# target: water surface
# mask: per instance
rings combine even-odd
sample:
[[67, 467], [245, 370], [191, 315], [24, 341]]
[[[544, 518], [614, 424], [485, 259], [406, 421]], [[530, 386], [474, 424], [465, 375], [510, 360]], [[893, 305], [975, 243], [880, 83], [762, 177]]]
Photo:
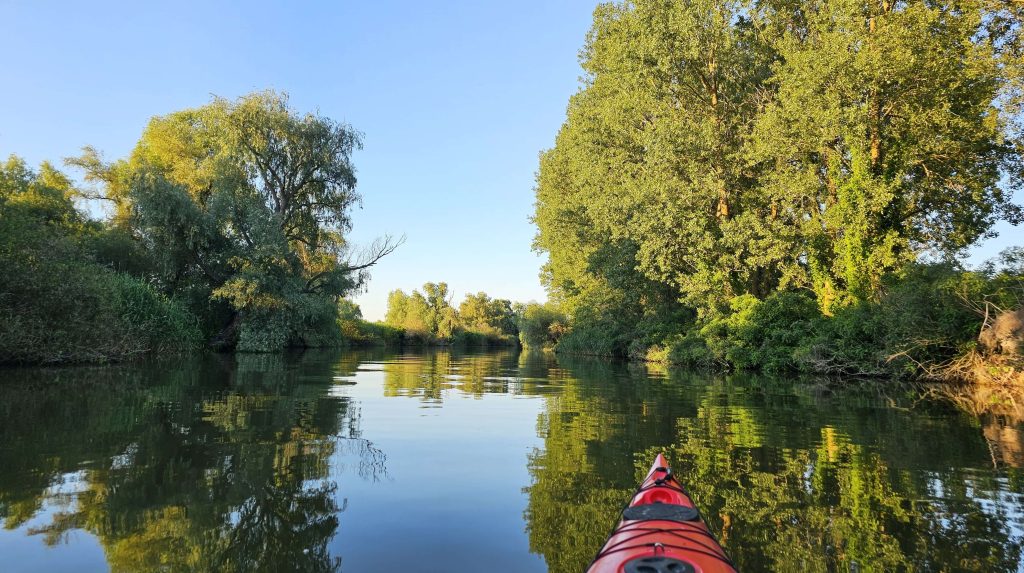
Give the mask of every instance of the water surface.
[[1008, 420], [980, 419], [902, 391], [867, 386], [827, 391], [815, 383], [749, 376], [719, 376], [512, 352], [403, 354], [310, 352], [305, 354], [220, 356], [125, 366], [0, 370], [0, 571], [401, 571], [578, 572], [584, 569], [656, 452], [665, 452], [742, 571], [1023, 571], [1024, 506], [1020, 427]]

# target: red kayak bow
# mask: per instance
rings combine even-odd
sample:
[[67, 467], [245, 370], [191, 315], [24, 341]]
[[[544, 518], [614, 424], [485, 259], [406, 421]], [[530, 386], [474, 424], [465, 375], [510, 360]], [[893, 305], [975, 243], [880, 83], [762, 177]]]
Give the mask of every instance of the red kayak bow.
[[722, 548], [707, 527], [689, 496], [669, 468], [663, 456], [659, 454], [646, 478], [622, 513], [620, 522], [588, 569], [588, 573], [735, 573], [736, 569]]

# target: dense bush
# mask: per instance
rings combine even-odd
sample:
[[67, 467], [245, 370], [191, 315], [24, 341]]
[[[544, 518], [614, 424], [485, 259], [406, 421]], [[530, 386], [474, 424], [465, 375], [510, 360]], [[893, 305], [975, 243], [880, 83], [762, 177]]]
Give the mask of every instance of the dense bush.
[[67, 179], [45, 164], [38, 174], [31, 171], [19, 160], [13, 158], [0, 168], [0, 283], [0, 363], [46, 363], [117, 360], [144, 353], [185, 350], [197, 347], [202, 341], [196, 318], [178, 302], [170, 299], [139, 278], [120, 273], [96, 262], [88, 247], [98, 231], [74, 207], [71, 197], [72, 189]]
[[796, 368], [795, 352], [813, 331], [816, 321], [821, 315], [814, 300], [804, 293], [774, 293], [762, 301], [750, 295], [742, 295], [731, 300], [729, 312], [713, 317], [695, 325], [686, 333], [670, 337], [647, 350], [646, 359], [703, 367], [713, 366], [778, 371]]
[[346, 340], [355, 345], [375, 345], [400, 346], [403, 341], [403, 332], [399, 329], [390, 326], [384, 323], [363, 321], [359, 326], [358, 334], [352, 337], [346, 336]]
[[364, 320], [361, 310], [354, 302], [343, 298], [338, 304], [338, 310], [337, 327], [340, 334], [338, 338], [346, 346], [371, 346], [378, 345], [397, 346], [402, 343], [402, 330], [383, 323], [374, 323]]
[[1019, 308], [1024, 300], [1024, 265], [1020, 265], [1019, 249], [1010, 249], [999, 260], [973, 272], [945, 263], [916, 263], [885, 277], [882, 290], [875, 300], [852, 301], [844, 305], [834, 305], [832, 315], [822, 315], [814, 298], [805, 293], [782, 292], [771, 294], [762, 301], [748, 294], [733, 298], [727, 312], [708, 317], [682, 334], [669, 336], [648, 348], [644, 359], [692, 366], [766, 370], [771, 371], [796, 370], [809, 372], [869, 376], [904, 376], [928, 374], [936, 367], [973, 352], [987, 315], [990, 323], [997, 313]]
[[567, 353], [585, 355], [613, 357], [620, 357], [626, 354], [625, 348], [629, 343], [632, 330], [627, 328], [621, 322], [609, 320], [589, 320], [578, 322], [575, 327], [570, 330], [557, 340], [557, 351]]
[[559, 341], [566, 329], [567, 318], [552, 304], [528, 303], [522, 308], [519, 319], [519, 340], [523, 347], [537, 349], [551, 348]]
[[[644, 281], [636, 282], [626, 273], [621, 273], [608, 283], [591, 289], [586, 296], [580, 297], [572, 308], [571, 317], [568, 321], [572, 328], [561, 325], [562, 335], [556, 347], [557, 352], [613, 357], [643, 359], [651, 346], [656, 345], [686, 330], [694, 321], [695, 313], [677, 302], [667, 289], [659, 289]], [[607, 249], [601, 252], [607, 259]]]
[[515, 346], [519, 343], [517, 337], [511, 335], [469, 330], [459, 330], [452, 338], [451, 343], [455, 346], [460, 346], [481, 348], [494, 347]]
[[884, 289], [877, 300], [859, 302], [836, 310], [833, 316], [818, 320], [814, 335], [802, 343], [796, 359], [803, 369], [818, 372], [875, 375], [907, 375], [919, 372], [924, 365], [944, 362], [970, 350], [976, 342], [984, 317], [984, 305], [1007, 295], [1007, 289], [1000, 283], [1007, 275], [993, 271], [966, 271], [947, 264], [916, 264], [886, 278]]
[[771, 295], [761, 302], [747, 295], [739, 311], [732, 315], [733, 319], [727, 330], [728, 335], [723, 344], [725, 352], [719, 356], [736, 367], [745, 369], [758, 368], [770, 371], [792, 369], [795, 365], [793, 355], [798, 346], [812, 332], [814, 321], [821, 316], [816, 303], [810, 296], [801, 293], [779, 292]]
[[124, 326], [126, 335], [140, 342], [139, 351], [172, 352], [194, 350], [202, 344], [202, 338], [196, 317], [180, 302], [170, 299], [149, 285], [130, 275], [104, 270], [105, 279], [113, 288], [113, 297], [117, 317]]
[[666, 339], [660, 344], [655, 345], [649, 348], [644, 357], [647, 361], [660, 362], [704, 368], [711, 368], [721, 365], [709, 347], [706, 340], [696, 331], [691, 331], [685, 334], [675, 335]]

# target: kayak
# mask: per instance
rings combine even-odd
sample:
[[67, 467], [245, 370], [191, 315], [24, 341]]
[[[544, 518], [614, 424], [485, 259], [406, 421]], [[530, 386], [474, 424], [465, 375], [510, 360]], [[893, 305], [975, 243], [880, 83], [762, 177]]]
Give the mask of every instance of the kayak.
[[619, 523], [588, 569], [587, 573], [735, 573], [736, 569], [701, 517], [690, 497], [671, 471], [663, 456], [659, 454], [647, 476], [623, 511]]

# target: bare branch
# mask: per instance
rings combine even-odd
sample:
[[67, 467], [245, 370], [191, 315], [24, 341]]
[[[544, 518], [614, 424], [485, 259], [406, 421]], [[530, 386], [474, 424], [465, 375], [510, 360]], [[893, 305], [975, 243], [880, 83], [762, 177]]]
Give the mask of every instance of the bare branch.
[[406, 237], [404, 234], [396, 239], [389, 235], [376, 239], [367, 247], [361, 250], [358, 263], [347, 265], [343, 270], [350, 272], [364, 270], [374, 265], [386, 256], [392, 253], [406, 241]]

